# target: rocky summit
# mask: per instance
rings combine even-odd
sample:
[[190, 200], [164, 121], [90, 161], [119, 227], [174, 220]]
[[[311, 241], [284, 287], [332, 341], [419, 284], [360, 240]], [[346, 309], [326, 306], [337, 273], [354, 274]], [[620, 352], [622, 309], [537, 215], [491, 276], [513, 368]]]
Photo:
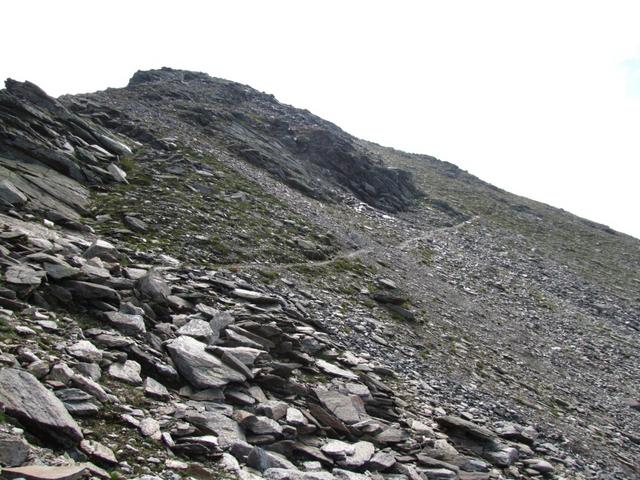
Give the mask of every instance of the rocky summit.
[[359, 480], [640, 479], [640, 241], [612, 229], [498, 189], [435, 157], [404, 153], [352, 137], [335, 125], [243, 85], [199, 73], [165, 69], [135, 72], [127, 87], [54, 99], [32, 83], [7, 80], [0, 100], [0, 477], [32, 479], [180, 479]]

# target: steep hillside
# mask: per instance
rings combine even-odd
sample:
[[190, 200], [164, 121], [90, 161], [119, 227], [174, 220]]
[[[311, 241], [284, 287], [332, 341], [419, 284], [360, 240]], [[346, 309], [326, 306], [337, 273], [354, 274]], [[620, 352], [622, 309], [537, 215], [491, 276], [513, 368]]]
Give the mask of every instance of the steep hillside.
[[330, 123], [248, 87], [200, 73], [164, 69], [136, 73], [125, 88], [53, 99], [33, 84], [8, 80], [0, 95], [0, 455], [5, 478], [79, 478], [84, 474], [107, 478], [253, 478], [318, 480], [374, 478], [401, 479], [631, 479], [640, 477], [640, 241], [558, 209], [509, 194], [433, 157], [404, 153], [354, 138]]

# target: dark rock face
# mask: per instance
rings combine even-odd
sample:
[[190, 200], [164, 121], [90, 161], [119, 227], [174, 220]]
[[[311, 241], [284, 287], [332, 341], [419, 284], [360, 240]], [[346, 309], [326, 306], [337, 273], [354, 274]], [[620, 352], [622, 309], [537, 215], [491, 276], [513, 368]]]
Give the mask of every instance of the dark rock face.
[[48, 212], [52, 219], [63, 222], [77, 219], [80, 213], [84, 213], [88, 203], [88, 192], [85, 186], [116, 181], [108, 166], [117, 160], [117, 156], [130, 153], [129, 148], [111, 136], [106, 130], [70, 112], [59, 102], [30, 82], [18, 82], [8, 78], [5, 90], [0, 90], [0, 178], [4, 179], [0, 191], [0, 205], [26, 204], [31, 209]]
[[[420, 194], [409, 172], [386, 167], [380, 159], [335, 125], [325, 121], [308, 112], [279, 103], [273, 96], [261, 93], [249, 87], [199, 73], [164, 68], [159, 70], [136, 72], [125, 90], [104, 92], [106, 96], [114, 95], [128, 99], [125, 117], [134, 117], [139, 106], [153, 104], [154, 108], [163, 110], [163, 115], [218, 140], [228, 152], [266, 170], [280, 180], [310, 196], [325, 200], [338, 200], [347, 192], [372, 206], [392, 212], [409, 208]], [[114, 105], [100, 95], [89, 98], [75, 97], [69, 101], [69, 108], [75, 111], [97, 116]], [[128, 127], [118, 129], [136, 139]]]

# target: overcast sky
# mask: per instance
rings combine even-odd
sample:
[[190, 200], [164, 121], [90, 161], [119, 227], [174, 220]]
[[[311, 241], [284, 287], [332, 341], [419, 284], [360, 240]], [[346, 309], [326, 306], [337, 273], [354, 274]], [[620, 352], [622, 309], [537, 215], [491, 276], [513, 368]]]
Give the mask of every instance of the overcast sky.
[[247, 84], [273, 94], [282, 101], [312, 111], [357, 136], [407, 151], [430, 154], [454, 164], [506, 190], [557, 206], [640, 238], [640, 1], [386, 1], [117, 1], [18, 1], [2, 2], [0, 77], [34, 81], [53, 96], [124, 86], [135, 70], [166, 66], [195, 70]]

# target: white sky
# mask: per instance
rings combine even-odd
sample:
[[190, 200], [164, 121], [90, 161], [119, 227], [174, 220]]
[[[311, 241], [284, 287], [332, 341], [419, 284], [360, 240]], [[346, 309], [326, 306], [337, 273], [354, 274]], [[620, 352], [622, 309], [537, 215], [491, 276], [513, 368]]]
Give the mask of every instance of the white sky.
[[557, 206], [640, 238], [640, 1], [386, 1], [117, 1], [19, 1], [2, 2], [0, 77], [34, 81], [50, 94], [77, 93], [124, 86], [135, 70], [166, 66], [195, 70], [247, 84], [275, 95], [279, 100], [312, 111], [357, 136], [403, 150], [430, 154], [451, 162], [504, 189]]

